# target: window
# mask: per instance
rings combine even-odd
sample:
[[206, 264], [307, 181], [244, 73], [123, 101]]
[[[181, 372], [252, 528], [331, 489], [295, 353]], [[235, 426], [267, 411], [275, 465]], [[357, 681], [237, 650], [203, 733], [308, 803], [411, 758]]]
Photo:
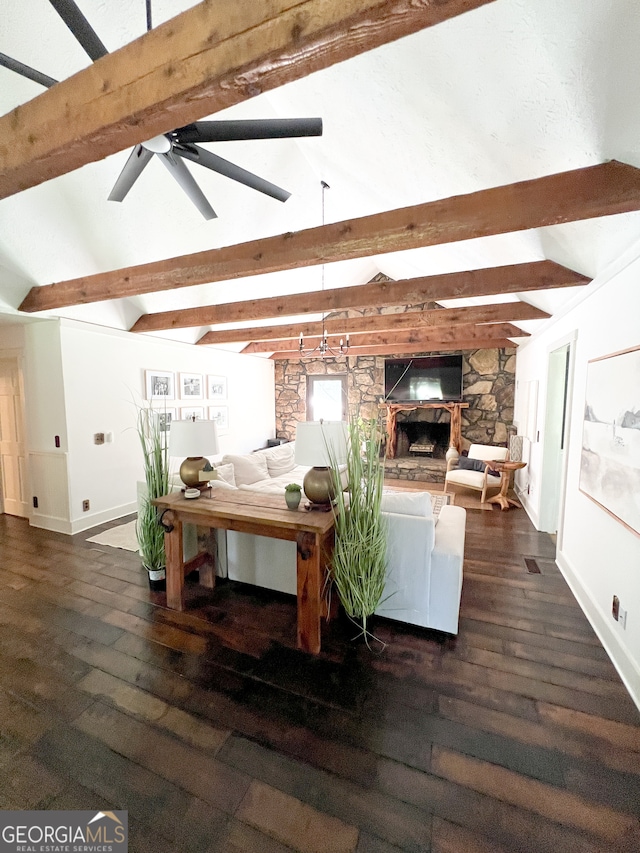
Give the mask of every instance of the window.
[[347, 379], [346, 375], [322, 376], [312, 375], [307, 376], [307, 420], [312, 421], [324, 420], [331, 421], [347, 420]]

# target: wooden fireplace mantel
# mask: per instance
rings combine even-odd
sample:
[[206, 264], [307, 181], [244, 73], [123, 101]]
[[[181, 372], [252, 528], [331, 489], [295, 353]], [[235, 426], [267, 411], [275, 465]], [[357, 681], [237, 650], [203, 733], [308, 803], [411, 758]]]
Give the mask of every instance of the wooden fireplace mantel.
[[421, 409], [446, 409], [450, 414], [450, 433], [449, 444], [455, 446], [459, 453], [461, 446], [461, 410], [469, 407], [468, 403], [433, 402], [433, 403], [380, 403], [378, 408], [386, 410], [387, 458], [391, 459], [395, 458], [397, 447], [397, 412], [406, 412]]

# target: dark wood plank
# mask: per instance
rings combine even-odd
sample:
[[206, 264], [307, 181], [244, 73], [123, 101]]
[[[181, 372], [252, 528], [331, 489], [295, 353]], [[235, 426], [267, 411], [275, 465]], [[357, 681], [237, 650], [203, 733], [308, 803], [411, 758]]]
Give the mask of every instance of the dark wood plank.
[[[188, 578], [185, 584], [186, 612], [167, 610], [165, 593], [151, 593], [136, 555], [90, 547], [82, 536], [70, 537], [33, 530], [19, 520], [0, 516], [0, 805], [5, 808], [128, 808], [136, 850], [173, 851], [177, 849], [274, 852], [315, 850], [333, 831], [343, 849], [372, 853], [401, 851], [574, 853], [635, 852], [640, 811], [640, 717], [553, 562], [549, 537], [533, 532], [523, 513], [467, 513], [467, 574], [458, 638], [380, 619], [376, 630], [387, 647], [373, 651], [352, 640], [355, 632], [339, 619], [322, 624], [322, 652], [314, 658], [295, 648], [295, 598], [219, 579], [214, 590], [204, 590]], [[534, 556], [543, 573], [527, 574], [523, 557]]]

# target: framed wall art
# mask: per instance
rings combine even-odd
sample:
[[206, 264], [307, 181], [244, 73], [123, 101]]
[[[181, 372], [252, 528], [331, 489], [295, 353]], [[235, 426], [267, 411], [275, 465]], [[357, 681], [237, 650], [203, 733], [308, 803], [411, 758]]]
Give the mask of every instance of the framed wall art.
[[173, 372], [168, 372], [153, 370], [145, 370], [145, 381], [146, 399], [150, 400], [159, 399], [174, 399], [175, 395], [175, 376]]
[[207, 395], [209, 400], [216, 401], [227, 400], [227, 377], [210, 375], [207, 378]]
[[582, 492], [636, 534], [640, 535], [640, 346], [589, 361], [588, 366], [579, 488]]
[[203, 398], [203, 377], [199, 374], [192, 374], [180, 373], [180, 395], [181, 399], [190, 400], [198, 400]]
[[160, 432], [165, 433], [169, 432], [172, 421], [176, 419], [176, 408], [165, 408], [157, 411]]
[[181, 420], [200, 420], [204, 419], [204, 411], [203, 407], [182, 407], [180, 410], [180, 416]]
[[216, 423], [217, 430], [219, 433], [227, 431], [229, 427], [228, 406], [211, 406], [209, 409], [209, 419]]

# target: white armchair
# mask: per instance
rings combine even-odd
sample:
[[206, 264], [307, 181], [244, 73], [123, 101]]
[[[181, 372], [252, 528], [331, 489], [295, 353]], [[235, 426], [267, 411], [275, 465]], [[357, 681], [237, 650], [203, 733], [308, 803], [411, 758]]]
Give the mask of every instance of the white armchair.
[[506, 461], [508, 457], [508, 448], [488, 445], [472, 444], [469, 449], [467, 459], [476, 461], [478, 470], [457, 467], [458, 459], [449, 459], [445, 479], [444, 492], [446, 493], [450, 485], [457, 485], [482, 492], [481, 501], [485, 503], [488, 489], [499, 489], [501, 485], [501, 474], [490, 473], [487, 463], [493, 461]]

